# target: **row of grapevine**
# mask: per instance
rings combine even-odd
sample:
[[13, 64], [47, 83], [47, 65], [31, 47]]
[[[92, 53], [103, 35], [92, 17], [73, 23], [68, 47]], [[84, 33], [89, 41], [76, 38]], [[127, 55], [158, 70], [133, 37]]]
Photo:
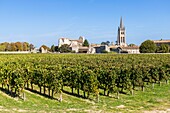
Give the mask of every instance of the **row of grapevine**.
[[[26, 87], [34, 90], [34, 86], [38, 86], [40, 94], [46, 94], [46, 89], [48, 89], [49, 96], [53, 97], [55, 93], [60, 93], [59, 101], [62, 101], [62, 95], [63, 87], [67, 86], [71, 89], [71, 93], [87, 98], [91, 95], [94, 95], [99, 102], [99, 94], [100, 90], [103, 90], [103, 94], [108, 96], [112, 93], [117, 93], [117, 97], [119, 98], [119, 92], [130, 92], [132, 95], [135, 89], [140, 87], [144, 91], [147, 84], [152, 84], [153, 89], [155, 83], [167, 82], [170, 78], [170, 55], [108, 55], [76, 55], [68, 54], [60, 55], [46, 54], [42, 55], [36, 54], [38, 55], [0, 55], [0, 82], [3, 88], [7, 88], [8, 91], [13, 92], [19, 96], [22, 92], [25, 97], [24, 90]], [[79, 93], [83, 91], [83, 94]], [[77, 92], [73, 91], [77, 90]]]

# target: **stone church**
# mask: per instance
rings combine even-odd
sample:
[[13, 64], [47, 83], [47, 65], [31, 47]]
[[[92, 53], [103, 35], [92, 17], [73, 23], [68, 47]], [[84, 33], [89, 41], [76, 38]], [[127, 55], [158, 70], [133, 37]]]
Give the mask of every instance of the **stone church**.
[[127, 46], [126, 42], [126, 38], [125, 35], [126, 37], [125, 32], [125, 28], [123, 24], [122, 18], [121, 16], [120, 25], [118, 28], [117, 42], [116, 40], [117, 43], [116, 43], [118, 46], [125, 47]]
[[139, 51], [139, 47], [134, 45], [135, 46], [128, 46], [128, 44], [126, 42], [126, 32], [125, 27], [123, 23], [122, 17], [121, 16], [120, 22], [120, 26], [118, 28], [118, 32], [116, 44], [114, 45], [109, 46], [109, 47], [111, 51], [115, 51], [119, 53], [130, 53], [132, 54], [137, 53], [141, 53]]

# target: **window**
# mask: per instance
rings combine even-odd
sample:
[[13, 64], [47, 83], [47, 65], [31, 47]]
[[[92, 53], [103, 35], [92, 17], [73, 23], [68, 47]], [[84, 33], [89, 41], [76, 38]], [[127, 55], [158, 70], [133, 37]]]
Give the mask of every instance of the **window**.
[[125, 37], [123, 37], [123, 41], [125, 44]]

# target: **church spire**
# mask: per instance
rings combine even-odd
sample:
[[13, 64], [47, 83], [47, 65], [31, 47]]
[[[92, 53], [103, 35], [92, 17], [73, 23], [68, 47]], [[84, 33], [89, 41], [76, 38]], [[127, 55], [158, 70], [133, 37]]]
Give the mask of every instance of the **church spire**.
[[120, 26], [118, 27], [118, 31], [117, 44], [118, 46], [125, 47], [127, 46], [126, 42], [126, 38], [125, 35], [126, 37], [125, 32], [125, 28], [123, 24], [122, 18], [121, 16], [120, 22]]
[[120, 23], [120, 28], [123, 28], [124, 27], [123, 24], [122, 18], [121, 16]]

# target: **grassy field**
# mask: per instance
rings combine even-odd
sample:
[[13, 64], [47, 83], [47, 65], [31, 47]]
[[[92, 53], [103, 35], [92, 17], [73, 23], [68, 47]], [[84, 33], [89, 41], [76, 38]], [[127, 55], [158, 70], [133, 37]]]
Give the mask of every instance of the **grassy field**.
[[[150, 87], [146, 88], [145, 92], [140, 91], [134, 91], [135, 95], [133, 96], [129, 94], [122, 94], [120, 95], [120, 99], [116, 99], [114, 94], [110, 97], [104, 96], [100, 96], [100, 102], [96, 103], [87, 99], [84, 99], [69, 95], [70, 94], [63, 93], [63, 102], [60, 102], [56, 100], [53, 100], [35, 93], [31, 92], [27, 90], [25, 91], [26, 95], [26, 100], [24, 101], [20, 99], [14, 98], [11, 97], [1, 90], [0, 93], [0, 112], [4, 113], [5, 112], [42, 112], [40, 113], [49, 112], [62, 112], [60, 113], [67, 112], [103, 112], [118, 112], [127, 113], [132, 112], [136, 113], [136, 112], [140, 113], [144, 112], [148, 113], [149, 112], [159, 111], [170, 112], [170, 110], [168, 110], [168, 108], [170, 109], [170, 85], [165, 84], [161, 85], [163, 86], [155, 85], [155, 90]], [[68, 91], [70, 89], [64, 88]]]

